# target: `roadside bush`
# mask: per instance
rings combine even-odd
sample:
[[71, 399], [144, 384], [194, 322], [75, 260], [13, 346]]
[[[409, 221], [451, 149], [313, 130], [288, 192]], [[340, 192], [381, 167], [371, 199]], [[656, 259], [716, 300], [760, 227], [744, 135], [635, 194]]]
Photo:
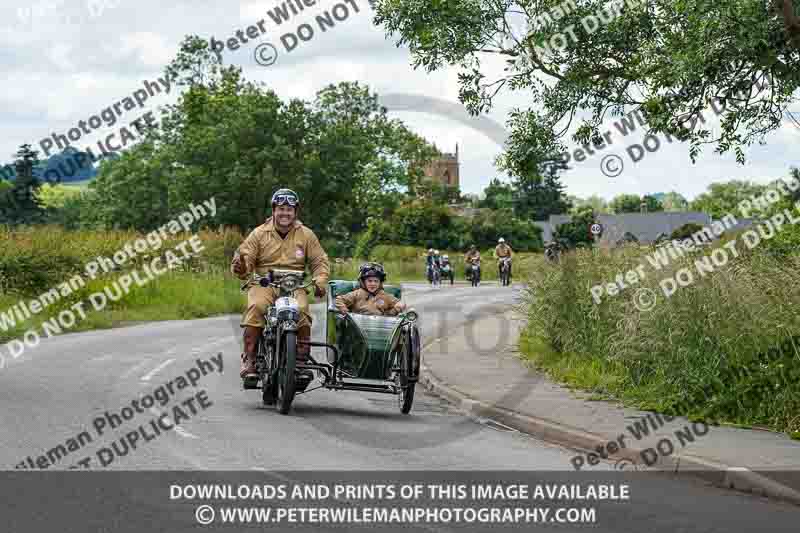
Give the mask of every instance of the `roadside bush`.
[[674, 230], [671, 234], [669, 238], [671, 240], [682, 240], [687, 238], [691, 238], [692, 235], [700, 231], [704, 228], [701, 225], [693, 223], [687, 223]]
[[[775, 257], [755, 249], [700, 277], [693, 261], [712, 252], [706, 249], [678, 260], [656, 274], [636, 248], [617, 250], [579, 250], [565, 255], [561, 264], [531, 270], [533, 277], [525, 296], [528, 320], [527, 339], [544, 341], [554, 355], [546, 356], [546, 367], [569, 381], [622, 400], [641, 408], [705, 419], [764, 426], [791, 433], [800, 431], [800, 289], [800, 258], [793, 256]], [[641, 282], [615, 296], [603, 295], [600, 305], [595, 303], [589, 290], [599, 283], [608, 283], [643, 262], [648, 275]], [[678, 288], [669, 298], [665, 298], [658, 283], [683, 267], [695, 272], [694, 284]], [[658, 301], [650, 310], [639, 311], [641, 288], [650, 289]]]
[[553, 232], [553, 240], [564, 244], [570, 248], [574, 248], [582, 243], [589, 247], [594, 243], [589, 230], [594, 221], [594, 214], [591, 207], [587, 207], [575, 214], [568, 223], [559, 225]]

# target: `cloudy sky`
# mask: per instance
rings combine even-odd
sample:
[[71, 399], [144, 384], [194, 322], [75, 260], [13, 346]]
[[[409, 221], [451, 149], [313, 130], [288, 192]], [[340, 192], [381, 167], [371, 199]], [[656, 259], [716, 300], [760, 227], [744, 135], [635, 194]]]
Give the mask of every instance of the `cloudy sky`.
[[[386, 39], [381, 29], [372, 25], [372, 11], [366, 0], [350, 0], [337, 8], [341, 0], [325, 0], [297, 14], [290, 22], [277, 26], [266, 13], [280, 4], [272, 0], [254, 0], [246, 2], [199, 0], [3, 0], [0, 6], [0, 58], [6, 78], [0, 109], [0, 161], [8, 161], [20, 144], [28, 142], [38, 149], [40, 141], [55, 132], [62, 133], [140, 89], [144, 81], [159, 78], [187, 33], [224, 41], [264, 19], [266, 32], [235, 50], [223, 52], [224, 62], [241, 66], [247, 78], [267, 82], [281, 97], [311, 99], [315, 92], [328, 84], [353, 80], [361, 81], [380, 94], [424, 95], [443, 102], [458, 103], [457, 68], [431, 73], [412, 69], [407, 51]], [[661, 140], [661, 146], [634, 164], [626, 148], [643, 140], [640, 130], [624, 137], [609, 120], [612, 145], [562, 175], [568, 193], [584, 197], [595, 193], [607, 198], [623, 193], [641, 194], [676, 190], [691, 198], [704, 191], [711, 182], [746, 178], [763, 183], [786, 175], [791, 166], [800, 166], [800, 129], [787, 120], [781, 129], [769, 135], [764, 146], [754, 146], [747, 150], [748, 164], [739, 166], [732, 155], [718, 156], [709, 147], [694, 166], [689, 159], [687, 146]], [[458, 121], [458, 114], [446, 107], [423, 106], [415, 110], [391, 110], [391, 114], [447, 152], [459, 145], [462, 191], [479, 193], [492, 178], [499, 175], [492, 162], [502, 149], [485, 123]], [[288, 52], [280, 37], [303, 23], [314, 24], [314, 16], [333, 9], [341, 21], [323, 33], [317, 26], [314, 36]], [[82, 149], [126, 122], [175, 99], [176, 92], [149, 97], [142, 108], [126, 112], [116, 127], [102, 127], [74, 144]], [[497, 99], [495, 108], [486, 116], [502, 128], [509, 109], [528, 106], [524, 94], [505, 94]], [[267, 67], [257, 64], [254, 54], [260, 43], [272, 43], [279, 52], [274, 64]], [[502, 65], [487, 58], [484, 65], [490, 76], [502, 72]], [[600, 169], [604, 158], [610, 175], [625, 167], [617, 177], [607, 177]]]

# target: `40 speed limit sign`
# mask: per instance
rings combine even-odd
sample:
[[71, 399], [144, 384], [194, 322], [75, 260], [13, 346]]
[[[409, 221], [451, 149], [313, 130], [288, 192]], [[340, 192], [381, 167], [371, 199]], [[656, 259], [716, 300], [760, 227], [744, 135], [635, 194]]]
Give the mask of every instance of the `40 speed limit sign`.
[[598, 223], [595, 223], [590, 226], [590, 231], [592, 235], [599, 235], [602, 233], [603, 229], [602, 225]]

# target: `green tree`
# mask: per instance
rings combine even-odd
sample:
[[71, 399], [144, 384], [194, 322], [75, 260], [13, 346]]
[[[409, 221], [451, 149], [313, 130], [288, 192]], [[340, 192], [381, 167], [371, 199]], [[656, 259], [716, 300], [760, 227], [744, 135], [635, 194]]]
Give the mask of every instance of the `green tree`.
[[483, 192], [484, 196], [477, 207], [493, 209], [510, 209], [513, 205], [513, 198], [514, 190], [511, 185], [503, 182], [497, 178], [493, 178]]
[[542, 175], [534, 175], [530, 177], [525, 176], [516, 178], [513, 183], [514, 191], [514, 213], [519, 218], [531, 220], [547, 220], [550, 215], [566, 213], [569, 209], [570, 205], [564, 192], [564, 186], [560, 182], [555, 168], [550, 168]]
[[575, 214], [588, 208], [592, 209], [597, 214], [607, 214], [611, 212], [607, 201], [603, 198], [596, 194], [584, 199], [574, 196], [568, 197], [568, 201], [571, 203], [570, 214]]
[[646, 212], [657, 212], [665, 210], [662, 204], [656, 197], [651, 195], [646, 195], [642, 197], [641, 202], [645, 204]]
[[33, 224], [43, 222], [45, 213], [36, 196], [41, 183], [35, 174], [34, 169], [39, 163], [38, 152], [31, 149], [31, 144], [23, 144], [15, 155], [14, 167], [16, 177], [12, 183], [3, 186], [4, 194], [0, 194], [0, 223], [13, 225], [22, 224]]
[[[646, 114], [651, 131], [690, 141], [689, 152], [694, 160], [703, 144], [711, 144], [720, 152], [735, 151], [738, 161], [745, 162], [742, 148], [777, 128], [800, 83], [800, 38], [796, 2], [789, 0], [758, 1], [658, 0], [626, 3], [618, 9], [618, 16], [602, 13], [604, 19], [613, 18], [607, 25], [599, 20], [598, 12], [609, 3], [596, 0], [574, 0], [572, 9], [553, 12], [559, 2], [477, 2], [473, 1], [421, 2], [414, 0], [375, 0], [375, 19], [398, 44], [409, 47], [413, 65], [431, 71], [455, 65], [459, 68], [460, 99], [475, 114], [487, 111], [503, 88], [526, 91], [531, 97], [526, 108], [512, 110], [509, 118], [510, 134], [505, 156], [515, 175], [522, 175], [530, 160], [565, 151], [563, 141], [575, 125], [573, 140], [584, 145], [600, 140], [608, 119], [638, 109]], [[716, 97], [727, 107], [718, 136], [705, 126], [692, 127], [691, 121]], [[484, 67], [486, 55], [504, 59], [503, 70]], [[594, 25], [582, 22], [591, 15]]]
[[355, 83], [342, 83], [322, 88], [311, 103], [295, 99], [285, 102], [263, 85], [245, 81], [239, 68], [221, 67], [206, 43], [187, 36], [176, 59], [167, 68], [168, 75], [187, 87], [176, 103], [166, 108], [160, 127], [147, 133], [147, 138], [116, 161], [104, 162], [92, 186], [100, 202], [99, 217], [106, 226], [150, 230], [160, 225], [191, 202], [196, 204], [213, 196], [219, 208], [215, 219], [203, 219], [209, 226], [228, 225], [246, 231], [262, 223], [269, 213], [269, 199], [276, 188], [288, 186], [297, 191], [304, 203], [299, 219], [316, 230], [321, 239], [349, 241], [366, 228], [369, 216], [387, 217], [419, 177], [418, 169], [436, 153], [430, 145], [397, 120], [390, 120], [370, 89]]
[[639, 196], [630, 194], [621, 194], [612, 199], [612, 200], [609, 204], [610, 209], [616, 214], [629, 213], [639, 213], [641, 210], [641, 206], [642, 200]]
[[516, 251], [541, 251], [543, 247], [542, 233], [540, 228], [528, 219], [522, 219], [515, 216], [511, 209], [500, 209], [485, 213], [481, 213], [469, 221], [469, 243], [463, 240], [459, 242], [458, 249], [464, 249], [470, 244], [474, 243], [479, 249], [494, 248], [497, 243], [497, 239], [502, 236], [512, 247]]
[[674, 191], [672, 191], [665, 194], [661, 201], [662, 206], [664, 211], [672, 212], [688, 210], [689, 203], [684, 196]]
[[[769, 253], [781, 256], [792, 255], [796, 255], [800, 253], [800, 227], [796, 224], [785, 225], [777, 232], [773, 238], [763, 241], [759, 246], [759, 250], [764, 250]], [[796, 202], [800, 201], [800, 188], [784, 196], [778, 201], [773, 204], [767, 212], [762, 214], [766, 217], [770, 217], [785, 210], [794, 211]], [[800, 169], [796, 168], [791, 168], [790, 175], [794, 181], [800, 182]], [[789, 190], [784, 187], [777, 190]]]
[[747, 181], [733, 180], [725, 183], [713, 183], [709, 186], [708, 191], [695, 198], [691, 203], [691, 210], [705, 212], [717, 220], [730, 213], [738, 214], [738, 207], [739, 203], [752, 197], [760, 195], [766, 190], [766, 186]]
[[584, 244], [590, 246], [594, 243], [590, 230], [591, 226], [595, 221], [593, 211], [589, 208], [584, 208], [584, 210], [580, 211], [572, 216], [570, 222], [557, 226], [553, 233], [553, 237], [556, 242], [563, 242], [570, 248], [574, 248], [580, 244]]

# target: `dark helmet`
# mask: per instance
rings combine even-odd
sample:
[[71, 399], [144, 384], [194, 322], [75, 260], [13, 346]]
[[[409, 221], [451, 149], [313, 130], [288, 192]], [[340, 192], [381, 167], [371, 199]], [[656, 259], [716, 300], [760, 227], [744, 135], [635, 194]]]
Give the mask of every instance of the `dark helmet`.
[[377, 277], [382, 284], [385, 280], [386, 276], [383, 266], [381, 264], [372, 262], [368, 262], [361, 265], [359, 269], [359, 274], [358, 278], [360, 283], [363, 285], [364, 279], [368, 277]]
[[300, 200], [298, 195], [292, 189], [283, 188], [276, 191], [271, 198], [271, 207], [274, 209], [276, 205], [288, 205], [297, 209], [300, 207]]

